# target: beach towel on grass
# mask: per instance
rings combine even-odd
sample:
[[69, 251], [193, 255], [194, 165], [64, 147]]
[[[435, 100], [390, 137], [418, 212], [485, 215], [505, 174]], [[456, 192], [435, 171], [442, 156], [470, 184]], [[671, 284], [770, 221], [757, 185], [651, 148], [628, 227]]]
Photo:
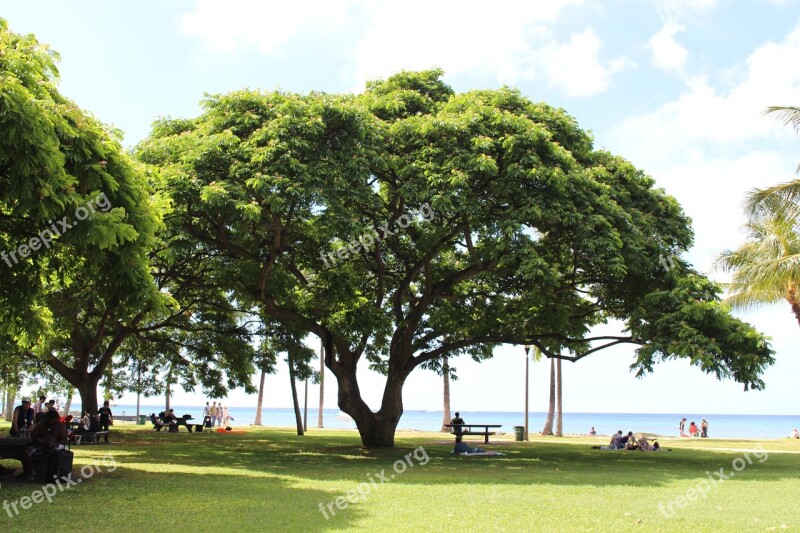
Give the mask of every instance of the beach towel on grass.
[[498, 452], [492, 451], [480, 451], [482, 452], [468, 453], [469, 452], [463, 453], [459, 453], [455, 454], [463, 457], [486, 456], [490, 457], [492, 456], [496, 457], [505, 456], [506, 454]]

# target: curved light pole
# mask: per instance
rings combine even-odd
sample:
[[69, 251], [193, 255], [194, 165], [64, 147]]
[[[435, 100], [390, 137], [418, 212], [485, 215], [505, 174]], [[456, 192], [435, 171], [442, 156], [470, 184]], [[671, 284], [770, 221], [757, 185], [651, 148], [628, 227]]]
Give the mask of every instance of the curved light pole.
[[524, 436], [524, 440], [528, 442], [529, 410], [528, 408], [529, 404], [529, 381], [528, 377], [529, 371], [529, 359], [530, 345], [524, 345], [525, 357], [525, 409]]

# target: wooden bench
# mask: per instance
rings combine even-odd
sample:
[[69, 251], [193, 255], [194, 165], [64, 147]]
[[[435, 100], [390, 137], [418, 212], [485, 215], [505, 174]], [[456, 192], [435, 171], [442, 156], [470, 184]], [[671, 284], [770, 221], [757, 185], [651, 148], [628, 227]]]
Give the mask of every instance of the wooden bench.
[[75, 434], [76, 437], [80, 435], [80, 444], [99, 444], [100, 442], [99, 437], [109, 435], [109, 431], [98, 431], [96, 432], [84, 432]]
[[[485, 440], [485, 444], [489, 444], [489, 436], [497, 433], [494, 431], [490, 431], [490, 428], [499, 428], [503, 426], [499, 424], [448, 424], [444, 426], [452, 428], [457, 442], [459, 441], [459, 437], [463, 438], [465, 436], [484, 436]], [[483, 431], [471, 431], [470, 428], [483, 428]], [[466, 429], [466, 431], [462, 430]]]

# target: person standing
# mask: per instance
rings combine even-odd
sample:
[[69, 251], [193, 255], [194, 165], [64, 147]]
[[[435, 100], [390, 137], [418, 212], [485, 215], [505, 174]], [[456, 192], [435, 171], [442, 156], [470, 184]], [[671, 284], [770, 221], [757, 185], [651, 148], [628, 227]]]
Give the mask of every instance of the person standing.
[[211, 423], [211, 428], [215, 427], [216, 422], [217, 412], [218, 410], [216, 401], [215, 400], [209, 410], [210, 421]]
[[12, 424], [10, 430], [10, 434], [15, 437], [19, 437], [32, 426], [34, 415], [33, 410], [31, 407], [31, 401], [30, 397], [23, 397], [20, 405], [15, 408], [12, 414]]
[[707, 421], [704, 417], [701, 422], [701, 437], [704, 438], [708, 438], [708, 423]]
[[680, 420], [679, 429], [680, 437], [684, 437], [686, 436], [685, 431], [686, 418], [684, 417]]
[[202, 420], [203, 428], [207, 428], [211, 427], [210, 406], [208, 401], [205, 406], [202, 413]]
[[109, 435], [108, 433], [110, 425], [113, 425], [113, 415], [109, 405], [109, 401], [105, 400], [103, 406], [98, 410], [100, 430], [106, 432], [104, 436], [105, 440], [103, 441], [108, 444], [108, 439]]
[[46, 397], [42, 394], [37, 401], [33, 406], [34, 413], [34, 417], [36, 416], [35, 415], [41, 412], [44, 413], [45, 411], [45, 407]]
[[222, 427], [224, 414], [224, 408], [221, 402], [218, 406], [217, 413], [217, 428]]

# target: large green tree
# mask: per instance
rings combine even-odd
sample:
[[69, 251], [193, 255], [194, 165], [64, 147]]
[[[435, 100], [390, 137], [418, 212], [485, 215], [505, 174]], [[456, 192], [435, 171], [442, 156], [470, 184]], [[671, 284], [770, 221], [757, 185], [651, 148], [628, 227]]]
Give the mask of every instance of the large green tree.
[[[661, 358], [683, 357], [706, 372], [735, 379], [748, 387], [762, 388], [761, 371], [774, 360], [768, 342], [750, 326], [732, 317], [718, 298], [719, 288], [678, 260], [673, 270], [664, 272], [658, 258], [691, 246], [692, 231], [678, 204], [628, 161], [593, 148], [591, 139], [566, 112], [529, 100], [510, 88], [456, 94], [435, 71], [404, 73], [370, 84], [361, 96], [245, 91], [206, 98], [202, 116], [192, 120], [162, 120], [137, 150], [138, 159], [162, 168], [182, 231], [223, 254], [230, 262], [226, 272], [232, 289], [258, 302], [263, 313], [293, 329], [317, 334], [325, 345], [325, 363], [338, 381], [339, 407], [354, 418], [365, 446], [391, 446], [403, 409], [402, 388], [413, 369], [443, 357], [467, 354], [480, 361], [501, 344], [535, 344], [545, 355], [574, 361], [608, 347], [628, 342], [638, 348], [634, 368], [645, 373]], [[365, 362], [387, 375], [381, 406], [374, 412], [361, 397], [355, 369]], [[611, 320], [623, 321], [627, 330], [617, 335], [592, 335], [592, 327]]]

